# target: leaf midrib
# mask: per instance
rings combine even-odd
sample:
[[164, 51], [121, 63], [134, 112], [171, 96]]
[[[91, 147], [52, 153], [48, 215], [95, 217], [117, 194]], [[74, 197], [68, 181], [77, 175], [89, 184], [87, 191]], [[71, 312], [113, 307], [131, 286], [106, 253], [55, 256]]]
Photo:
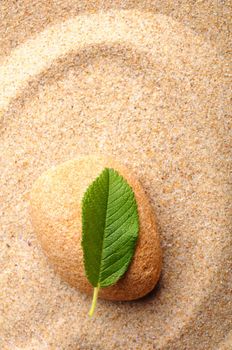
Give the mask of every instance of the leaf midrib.
[[110, 173], [109, 168], [107, 168], [108, 182], [107, 196], [107, 200], [105, 212], [105, 218], [104, 223], [103, 236], [101, 250], [100, 266], [99, 268], [98, 281], [97, 285], [100, 286], [100, 281], [99, 283], [101, 273], [101, 269], [103, 258], [103, 249], [105, 236], [106, 222], [107, 216], [107, 212], [109, 197], [110, 180]]

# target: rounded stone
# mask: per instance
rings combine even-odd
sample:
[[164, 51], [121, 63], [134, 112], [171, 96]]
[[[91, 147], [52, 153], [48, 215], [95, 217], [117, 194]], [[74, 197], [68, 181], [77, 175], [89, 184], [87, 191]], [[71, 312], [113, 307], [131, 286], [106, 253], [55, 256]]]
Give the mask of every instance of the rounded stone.
[[31, 220], [39, 241], [44, 251], [55, 270], [62, 278], [72, 286], [86, 293], [92, 293], [93, 288], [88, 281], [85, 275], [83, 261], [83, 254], [81, 246], [81, 201], [85, 191], [89, 185], [101, 172], [106, 167], [111, 167], [118, 171], [127, 181], [134, 191], [138, 207], [140, 227], [139, 234], [134, 256], [127, 271], [121, 279], [115, 284], [100, 290], [99, 297], [111, 300], [131, 300], [139, 298], [150, 292], [155, 286], [160, 276], [162, 261], [161, 249], [153, 209], [141, 185], [129, 169], [110, 158], [98, 156], [87, 156], [68, 161], [50, 169], [41, 175], [34, 184], [30, 196], [30, 210]]

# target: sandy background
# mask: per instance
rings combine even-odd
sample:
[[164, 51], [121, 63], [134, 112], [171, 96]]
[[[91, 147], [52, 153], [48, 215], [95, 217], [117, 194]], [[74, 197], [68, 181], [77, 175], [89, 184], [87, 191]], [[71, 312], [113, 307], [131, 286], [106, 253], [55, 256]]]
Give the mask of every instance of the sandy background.
[[[227, 349], [231, 347], [232, 282], [231, 270], [231, 121], [229, 99], [229, 71], [230, 1], [224, 1], [113, 1], [52, 1], [0, 1], [0, 109], [1, 113], [0, 162], [1, 247], [0, 256], [0, 349], [7, 350], [23, 349], [96, 350], [126, 349], [199, 350]], [[99, 153], [116, 157], [132, 168], [144, 187], [156, 212], [164, 255], [163, 273], [158, 286], [150, 295], [136, 302], [125, 303], [99, 302], [96, 317], [90, 320], [87, 315], [91, 299], [68, 286], [53, 271], [40, 248], [28, 218], [28, 193], [34, 180], [41, 172], [58, 163], [87, 153]]]

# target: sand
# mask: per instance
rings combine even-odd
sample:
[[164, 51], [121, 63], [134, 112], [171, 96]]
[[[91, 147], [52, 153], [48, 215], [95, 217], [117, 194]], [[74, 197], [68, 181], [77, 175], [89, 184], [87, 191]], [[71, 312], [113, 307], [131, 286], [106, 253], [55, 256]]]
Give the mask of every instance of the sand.
[[[82, 1], [55, 1], [53, 5], [45, 1], [2, 1], [0, 28], [0, 109], [1, 113], [0, 164], [1, 245], [0, 262], [0, 350], [27, 349], [92, 350], [131, 349], [194, 350], [229, 349], [231, 345], [232, 278], [231, 273], [231, 124], [228, 81], [229, 3], [212, 4], [208, 2], [183, 2], [175, 6], [166, 1], [126, 2]], [[164, 265], [159, 285], [149, 296], [134, 302], [119, 302], [99, 301], [96, 317], [89, 319], [87, 314], [91, 298], [73, 289], [56, 275], [43, 254], [29, 220], [28, 209], [28, 194], [35, 179], [45, 170], [66, 160], [90, 153], [98, 153], [118, 158], [131, 168], [143, 185], [156, 213], [164, 256]]]

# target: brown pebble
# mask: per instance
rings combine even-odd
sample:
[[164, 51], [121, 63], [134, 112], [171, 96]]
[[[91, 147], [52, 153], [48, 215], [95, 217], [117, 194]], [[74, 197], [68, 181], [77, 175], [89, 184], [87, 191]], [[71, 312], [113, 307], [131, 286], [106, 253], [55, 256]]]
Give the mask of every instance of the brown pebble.
[[115, 169], [126, 179], [133, 189], [135, 194], [138, 206], [140, 224], [139, 237], [134, 257], [125, 275], [115, 285], [105, 288], [100, 291], [100, 297], [113, 300], [129, 300], [136, 299], [143, 296], [152, 290], [156, 284], [159, 278], [161, 269], [161, 249], [155, 221], [154, 213], [150, 203], [141, 185], [128, 169], [111, 159], [101, 157], [90, 156], [69, 161], [49, 170], [40, 176], [33, 186], [30, 197], [31, 209], [31, 219], [39, 240], [44, 251], [55, 269], [63, 279], [78, 289], [87, 293], [92, 293], [92, 287], [85, 276], [83, 262], [83, 255], [81, 245], [81, 201], [84, 193], [88, 186], [101, 172], [106, 167], [111, 167]]

